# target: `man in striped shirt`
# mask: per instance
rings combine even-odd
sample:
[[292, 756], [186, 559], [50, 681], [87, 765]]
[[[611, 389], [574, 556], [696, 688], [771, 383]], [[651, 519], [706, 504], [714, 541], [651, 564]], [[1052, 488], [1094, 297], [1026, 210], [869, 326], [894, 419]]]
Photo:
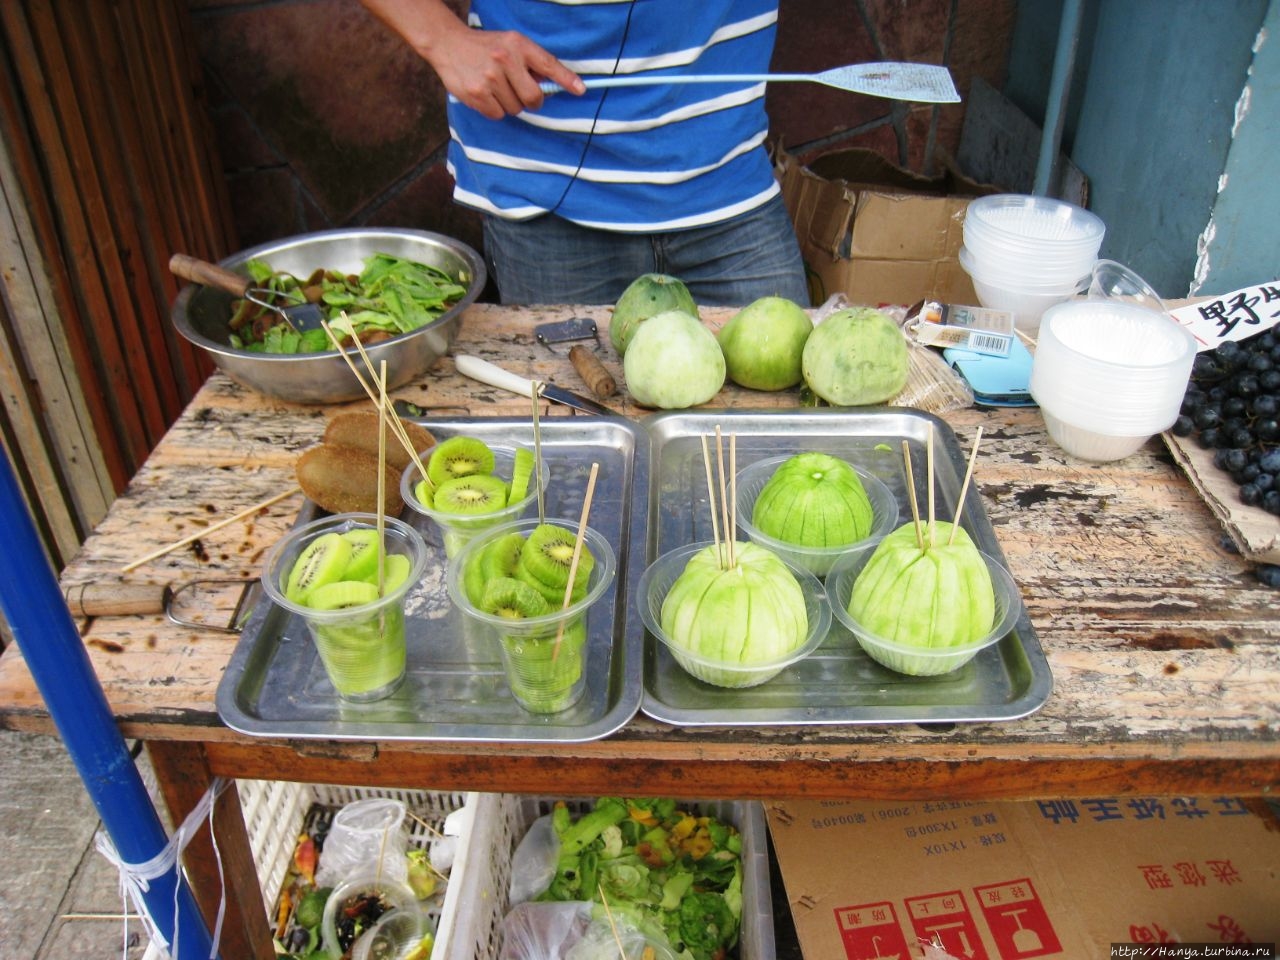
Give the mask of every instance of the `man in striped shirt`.
[[[643, 273], [667, 273], [682, 279], [700, 305], [744, 305], [761, 296], [778, 295], [809, 305], [801, 257], [764, 145], [767, 128], [763, 82], [673, 83], [588, 89], [581, 79], [607, 75], [662, 76], [765, 73], [772, 55], [778, 0], [472, 0], [465, 25], [443, 0], [363, 0], [433, 66], [449, 93], [450, 163], [457, 201], [485, 213], [485, 253], [503, 303], [613, 303], [629, 283]], [[538, 84], [551, 80], [565, 90], [545, 95]]]

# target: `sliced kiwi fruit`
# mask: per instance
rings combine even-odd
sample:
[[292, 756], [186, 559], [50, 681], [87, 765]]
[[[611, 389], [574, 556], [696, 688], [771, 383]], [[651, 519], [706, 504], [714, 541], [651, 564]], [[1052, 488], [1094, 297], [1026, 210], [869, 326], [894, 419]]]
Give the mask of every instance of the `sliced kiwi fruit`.
[[376, 585], [365, 581], [341, 580], [318, 586], [307, 595], [306, 607], [317, 610], [335, 610], [364, 605], [377, 600], [379, 595]]
[[433, 498], [433, 509], [442, 513], [469, 515], [478, 515], [496, 512], [504, 508], [507, 502], [506, 484], [498, 477], [486, 474], [478, 474], [447, 480], [438, 485]]
[[[541, 523], [530, 532], [520, 556], [520, 567], [532, 578], [552, 588], [558, 588], [562, 593], [569, 580], [576, 536], [572, 531], [554, 524]], [[580, 553], [574, 584], [586, 584], [594, 564], [594, 557], [584, 543]]]
[[[531, 574], [522, 566], [518, 566], [512, 576], [531, 586], [540, 593], [551, 603], [558, 608], [564, 601], [564, 586], [554, 587], [540, 580]], [[587, 593], [588, 579], [580, 574], [575, 577], [574, 587], [571, 593], [570, 602], [575, 603], [582, 599]]]
[[507, 619], [525, 619], [545, 615], [551, 609], [547, 601], [539, 592], [528, 585], [513, 578], [497, 578], [486, 585], [479, 608], [487, 613]]
[[400, 473], [388, 464], [383, 464], [380, 472], [377, 455], [352, 447], [323, 443], [302, 452], [295, 463], [295, 472], [299, 484], [309, 499], [330, 513], [358, 512], [371, 514], [377, 510], [379, 475], [382, 479], [386, 515], [398, 515], [404, 507], [399, 488]]
[[350, 580], [369, 580], [376, 575], [377, 568], [379, 539], [377, 530], [372, 528], [359, 527], [343, 532], [340, 536], [351, 546], [351, 552], [341, 579]]
[[352, 550], [352, 545], [336, 532], [330, 532], [321, 535], [309, 543], [297, 557], [281, 585], [286, 598], [295, 603], [308, 605], [308, 598], [318, 587], [341, 580], [344, 575]]
[[[384, 558], [383, 581], [383, 596], [397, 589], [407, 580], [412, 569], [412, 561], [407, 557], [401, 554], [389, 554]], [[377, 577], [376, 568], [372, 576]]]
[[480, 439], [459, 434], [435, 445], [427, 465], [428, 478], [438, 487], [450, 479], [467, 476], [492, 474], [495, 467], [494, 452]]
[[463, 590], [473, 604], [479, 608], [486, 584], [493, 579], [513, 576], [524, 541], [524, 536], [517, 532], [511, 532], [489, 542], [472, 557], [463, 573]]
[[[377, 456], [380, 419], [378, 412], [364, 411], [348, 411], [336, 415], [327, 423], [323, 438], [324, 443], [357, 448]], [[401, 424], [414, 450], [422, 457], [435, 446], [435, 438], [428, 430], [411, 421], [401, 420]], [[393, 428], [388, 425], [388, 435], [385, 445], [385, 461], [398, 471], [404, 471], [413, 460], [397, 437], [391, 432]]]
[[525, 447], [515, 449], [514, 462], [508, 497], [508, 502], [513, 504], [524, 500], [529, 494], [529, 488], [535, 465], [535, 455]]

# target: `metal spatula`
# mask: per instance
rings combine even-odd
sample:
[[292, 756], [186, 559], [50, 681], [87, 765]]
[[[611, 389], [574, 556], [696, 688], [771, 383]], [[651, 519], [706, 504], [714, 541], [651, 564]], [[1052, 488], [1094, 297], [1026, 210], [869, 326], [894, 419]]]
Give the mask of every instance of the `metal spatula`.
[[[812, 74], [775, 73], [771, 74], [689, 75], [621, 75], [583, 78], [587, 89], [611, 87], [692, 83], [814, 82], [852, 92], [890, 99], [932, 103], [959, 103], [960, 98], [947, 68], [936, 65], [899, 62], [877, 62], [843, 66]], [[539, 84], [544, 93], [551, 94], [564, 89], [550, 80]]]
[[254, 303], [276, 313], [298, 333], [310, 330], [321, 330], [324, 314], [320, 305], [304, 301], [298, 302], [290, 301], [280, 302], [281, 294], [271, 290], [254, 287], [252, 280], [212, 263], [180, 253], [174, 253], [170, 260], [169, 269], [176, 277], [206, 286], [212, 286]]

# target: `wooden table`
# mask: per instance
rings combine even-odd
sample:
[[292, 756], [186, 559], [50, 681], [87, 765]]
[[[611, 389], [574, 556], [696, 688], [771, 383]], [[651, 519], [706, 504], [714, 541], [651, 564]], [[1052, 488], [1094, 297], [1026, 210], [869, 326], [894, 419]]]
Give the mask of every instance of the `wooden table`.
[[[179, 821], [216, 776], [458, 790], [590, 795], [598, 793], [749, 798], [1024, 798], [1058, 796], [1273, 794], [1280, 780], [1280, 593], [1260, 586], [1245, 563], [1222, 546], [1221, 530], [1157, 438], [1123, 462], [1097, 465], [1068, 458], [1048, 440], [1036, 410], [965, 410], [943, 414], [967, 447], [978, 424], [985, 430], [975, 481], [1047, 655], [1054, 679], [1054, 694], [1032, 717], [998, 724], [679, 729], [638, 716], [612, 737], [584, 744], [296, 741], [243, 736], [221, 724], [214, 695], [237, 636], [176, 626], [161, 616], [101, 617], [83, 624], [84, 639], [123, 735], [146, 742], [170, 811]], [[320, 438], [326, 419], [339, 409], [286, 405], [246, 392], [219, 374], [209, 380], [63, 574], [68, 585], [115, 577], [124, 564], [292, 486], [295, 456]], [[134, 571], [131, 579], [177, 584], [201, 577], [256, 577], [264, 551], [291, 525], [302, 502], [300, 494]], [[473, 307], [464, 316], [455, 349], [488, 358], [520, 373], [583, 389], [561, 348], [554, 354], [531, 337], [534, 323], [588, 312], [607, 331], [608, 310]], [[219, 848], [228, 868], [233, 912], [224, 937], [225, 956], [268, 958], [272, 954], [252, 859], [234, 791], [218, 809]], [[395, 395], [445, 415], [522, 416], [529, 402], [464, 379], [445, 358]], [[0, 727], [50, 733], [53, 723], [16, 647], [0, 657]], [[206, 839], [187, 856], [194, 889], [207, 910], [218, 902], [219, 880]], [[796, 403], [796, 393], [764, 394], [727, 387], [717, 406], [787, 407]], [[625, 416], [643, 413], [622, 391], [607, 403]], [[565, 407], [547, 407], [544, 416], [568, 415]], [[728, 314], [708, 314], [712, 326]]]

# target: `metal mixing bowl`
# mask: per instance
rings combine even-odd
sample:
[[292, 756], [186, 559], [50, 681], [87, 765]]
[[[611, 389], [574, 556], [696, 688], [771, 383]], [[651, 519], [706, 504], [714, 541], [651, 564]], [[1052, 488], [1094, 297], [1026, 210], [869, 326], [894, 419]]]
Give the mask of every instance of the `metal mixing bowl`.
[[[407, 229], [365, 228], [325, 231], [285, 238], [245, 250], [220, 261], [221, 266], [248, 277], [245, 266], [250, 259], [266, 260], [273, 269], [304, 278], [319, 268], [359, 274], [367, 256], [380, 252], [415, 260], [467, 279], [467, 292], [461, 300], [439, 317], [423, 327], [365, 348], [375, 369], [387, 362], [387, 389], [398, 387], [429, 368], [436, 359], [447, 353], [455, 337], [462, 312], [477, 298], [487, 282], [483, 259], [467, 245], [439, 234]], [[367, 397], [344, 359], [336, 351], [291, 355], [264, 354], [237, 349], [229, 345], [232, 294], [212, 288], [189, 285], [180, 290], [170, 313], [177, 332], [209, 354], [216, 366], [241, 385], [265, 395], [287, 401], [312, 404], [340, 403]], [[366, 374], [361, 358], [353, 356], [357, 369]]]

